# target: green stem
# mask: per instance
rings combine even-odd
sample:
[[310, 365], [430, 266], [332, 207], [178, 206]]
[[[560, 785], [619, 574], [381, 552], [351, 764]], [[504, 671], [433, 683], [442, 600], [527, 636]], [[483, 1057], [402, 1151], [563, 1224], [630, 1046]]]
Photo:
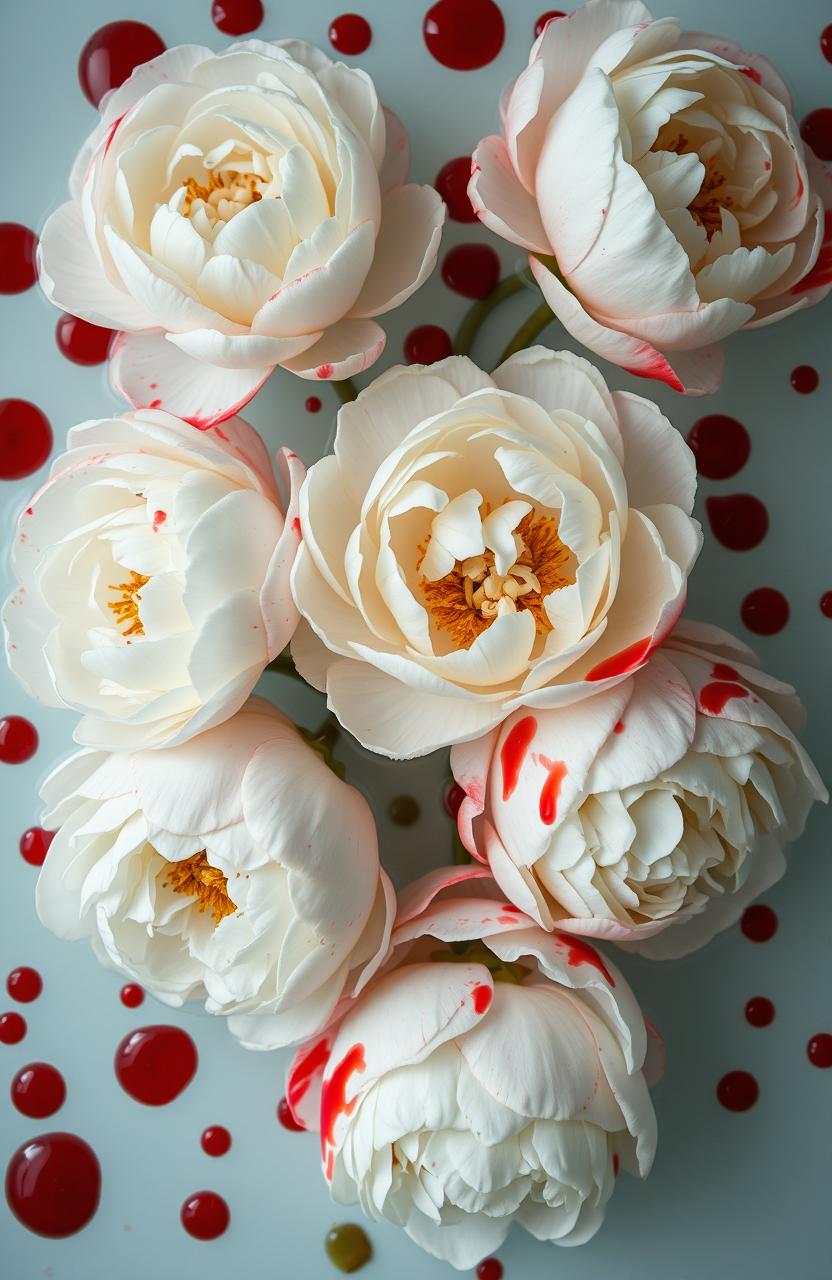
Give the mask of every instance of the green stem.
[[503, 279], [486, 298], [474, 302], [464, 316], [457, 331], [453, 347], [454, 355], [468, 355], [477, 334], [490, 313], [498, 304], [526, 287], [527, 279], [522, 275], [512, 275]]
[[548, 304], [544, 302], [537, 308], [519, 329], [503, 351], [497, 363], [501, 364], [512, 355], [529, 347], [554, 318], [554, 314]]
[[345, 404], [355, 400], [358, 394], [358, 390], [350, 377], [342, 380], [332, 380], [331, 385], [340, 399]]

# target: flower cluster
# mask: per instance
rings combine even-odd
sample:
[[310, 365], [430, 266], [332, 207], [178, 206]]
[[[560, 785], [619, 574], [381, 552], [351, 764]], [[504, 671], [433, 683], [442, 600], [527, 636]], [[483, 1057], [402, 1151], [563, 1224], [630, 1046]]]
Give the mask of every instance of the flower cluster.
[[[199, 999], [250, 1049], [297, 1046], [286, 1097], [297, 1126], [320, 1132], [322, 1167], [334, 1198], [399, 1225], [426, 1250], [464, 1269], [501, 1245], [514, 1219], [539, 1239], [578, 1245], [598, 1230], [619, 1169], [645, 1178], [657, 1144], [649, 1089], [662, 1072], [662, 1043], [619, 970], [587, 938], [662, 959], [700, 948], [784, 872], [784, 849], [826, 790], [798, 740], [802, 711], [792, 688], [763, 674], [749, 649], [715, 627], [679, 619], [703, 536], [695, 518], [696, 464], [681, 435], [650, 399], [610, 388], [596, 367], [574, 353], [527, 345], [487, 374], [466, 355], [388, 370], [356, 394], [349, 380], [381, 355], [385, 335], [374, 318], [405, 301], [433, 270], [445, 211], [434, 188], [408, 183], [408, 138], [365, 74], [296, 41], [246, 41], [219, 53], [184, 45], [142, 66], [108, 98], [72, 172], [72, 198], [48, 220], [40, 244], [41, 285], [56, 305], [121, 332], [111, 351], [110, 377], [133, 409], [74, 427], [47, 480], [20, 517], [12, 558], [18, 583], [3, 612], [8, 663], [34, 698], [76, 711], [78, 751], [43, 784], [44, 823], [57, 830], [37, 884], [38, 915], [61, 938], [88, 938], [97, 957], [173, 1005]], [[546, 305], [580, 343], [618, 365], [694, 393], [718, 384], [720, 338], [818, 301], [832, 286], [823, 246], [826, 178], [799, 138], [782, 81], [763, 59], [651, 16], [638, 0], [589, 0], [568, 18], [547, 23], [502, 104], [503, 131], [474, 150], [470, 198], [484, 225], [526, 250]], [[422, 873], [397, 896], [381, 863], [373, 814], [320, 737], [298, 728], [253, 688], [290, 644], [293, 664], [345, 730], [372, 752], [402, 761], [446, 747], [463, 798], [457, 828], [471, 862]], [[343, 384], [333, 450], [308, 469], [284, 448], [276, 472], [259, 435], [236, 414], [275, 368]]]

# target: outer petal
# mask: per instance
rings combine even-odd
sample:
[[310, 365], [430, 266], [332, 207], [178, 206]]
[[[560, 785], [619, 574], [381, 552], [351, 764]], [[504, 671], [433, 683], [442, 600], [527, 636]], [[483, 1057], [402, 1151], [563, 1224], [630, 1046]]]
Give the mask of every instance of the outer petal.
[[376, 361], [384, 349], [386, 338], [384, 331], [374, 321], [346, 318], [328, 329], [316, 343], [301, 355], [282, 361], [284, 367], [302, 378], [322, 380], [344, 379], [362, 372]]
[[71, 201], [57, 209], [48, 219], [41, 234], [38, 250], [38, 265], [41, 286], [51, 303], [100, 326], [127, 329], [147, 328], [155, 323], [148, 311], [126, 291], [117, 289], [108, 279], [88, 240], [79, 206]]
[[361, 291], [349, 314], [357, 318], [374, 316], [388, 311], [399, 305], [421, 286], [434, 269], [446, 213], [444, 202], [433, 187], [410, 184], [395, 189], [383, 199], [381, 228], [376, 239], [373, 261]]
[[505, 141], [498, 136], [489, 136], [479, 143], [472, 156], [472, 175], [468, 190], [470, 201], [480, 220], [498, 235], [533, 252], [547, 254], [552, 252], [535, 198], [524, 189], [515, 175]]

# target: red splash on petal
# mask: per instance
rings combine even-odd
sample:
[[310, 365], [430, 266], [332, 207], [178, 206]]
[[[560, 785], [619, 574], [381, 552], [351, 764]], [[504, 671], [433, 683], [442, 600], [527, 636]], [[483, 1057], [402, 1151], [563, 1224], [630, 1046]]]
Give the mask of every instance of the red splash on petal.
[[714, 663], [712, 670], [712, 676], [715, 680], [732, 681], [738, 681], [740, 677], [737, 671], [730, 665], [723, 663]]
[[567, 963], [571, 966], [578, 966], [584, 964], [589, 964], [598, 970], [611, 987], [615, 987], [615, 981], [606, 966], [599, 953], [584, 939], [568, 937], [560, 934], [560, 940], [567, 948]]
[[731, 681], [715, 681], [703, 687], [700, 693], [700, 703], [702, 710], [711, 715], [720, 715], [729, 701], [735, 698], [739, 699], [748, 697], [748, 690], [738, 683]]
[[322, 1087], [320, 1117], [321, 1121], [321, 1141], [322, 1155], [327, 1179], [331, 1181], [335, 1141], [335, 1127], [339, 1118], [343, 1115], [351, 1116], [357, 1101], [357, 1097], [350, 1102], [346, 1101], [346, 1091], [350, 1078], [357, 1072], [363, 1072], [366, 1066], [364, 1045], [356, 1043], [347, 1053], [334, 1069], [330, 1077], [323, 1081]]
[[651, 637], [646, 637], [598, 664], [587, 673], [584, 680], [593, 682], [624, 675], [641, 665], [650, 653], [653, 642]]
[[472, 1001], [475, 1012], [479, 1015], [485, 1014], [491, 1003], [493, 998], [493, 992], [491, 988], [484, 984], [476, 984], [472, 990]]
[[624, 732], [625, 725], [623, 721], [620, 720], [616, 722], [613, 731], [614, 733], [619, 735]]
[[566, 764], [562, 761], [552, 761], [548, 757], [541, 755], [540, 760], [548, 772], [540, 794], [539, 807], [541, 821], [547, 825], [552, 825], [557, 818], [557, 806], [562, 783], [568, 772]]
[[313, 1045], [303, 1056], [299, 1057], [291, 1069], [287, 1082], [287, 1101], [293, 1113], [309, 1089], [312, 1079], [318, 1071], [324, 1069], [329, 1055], [330, 1043], [325, 1036]]
[[503, 783], [502, 799], [505, 803], [514, 792], [519, 780], [519, 775], [529, 747], [537, 731], [537, 719], [533, 716], [527, 716], [515, 724], [508, 734], [502, 746], [500, 754]]
[[323, 363], [316, 370], [316, 376], [320, 379], [328, 379], [332, 377], [334, 367], [332, 363]]
[[161, 510], [158, 510], [154, 512], [152, 523], [152, 529], [154, 533], [158, 531], [159, 527], [164, 524], [167, 518], [167, 513]]

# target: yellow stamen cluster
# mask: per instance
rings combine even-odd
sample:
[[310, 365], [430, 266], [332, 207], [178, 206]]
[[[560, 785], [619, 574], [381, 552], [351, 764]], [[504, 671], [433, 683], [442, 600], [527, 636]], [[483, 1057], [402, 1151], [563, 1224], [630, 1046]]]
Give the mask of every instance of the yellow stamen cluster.
[[[700, 157], [705, 167], [705, 174], [701, 187], [691, 203], [687, 207], [696, 222], [705, 229], [708, 240], [722, 227], [721, 209], [732, 207], [732, 198], [725, 192], [726, 178], [717, 168], [715, 162], [711, 159], [704, 160]], [[693, 150], [686, 135], [679, 133], [672, 137], [662, 137], [665, 131], [661, 130], [653, 147], [653, 151], [666, 151], [682, 154], [689, 153]]]
[[174, 892], [197, 897], [199, 912], [208, 910], [212, 913], [215, 924], [219, 924], [223, 918], [237, 911], [236, 906], [227, 893], [227, 877], [208, 863], [204, 849], [186, 859], [168, 863], [163, 887], [170, 887]]
[[108, 589], [116, 592], [118, 599], [108, 603], [108, 607], [114, 614], [118, 625], [123, 628], [125, 638], [144, 635], [144, 630], [139, 611], [141, 599], [141, 590], [150, 578], [131, 570], [129, 580], [120, 584], [108, 584]]
[[232, 169], [210, 171], [204, 184], [193, 177], [188, 178], [185, 184], [184, 216], [189, 216], [195, 202], [200, 200], [201, 206], [207, 206], [206, 211], [211, 218], [227, 221], [237, 212], [262, 198], [262, 180], [253, 172], [241, 173]]

